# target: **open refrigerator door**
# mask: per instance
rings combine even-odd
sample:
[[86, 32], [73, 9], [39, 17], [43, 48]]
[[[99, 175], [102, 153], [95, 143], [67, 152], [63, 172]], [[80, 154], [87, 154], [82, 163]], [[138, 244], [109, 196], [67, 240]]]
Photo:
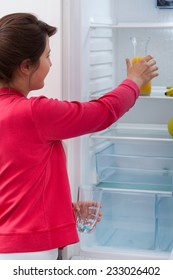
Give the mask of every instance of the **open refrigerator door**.
[[[103, 216], [101, 221], [93, 232], [88, 234], [80, 233], [80, 244], [69, 246], [63, 253], [63, 259], [169, 259], [173, 248], [173, 148], [173, 140], [168, 132], [167, 123], [172, 116], [173, 98], [165, 95], [166, 86], [171, 85], [173, 81], [172, 67], [170, 57], [173, 51], [173, 42], [171, 38], [173, 24], [168, 12], [167, 17], [160, 20], [163, 16], [161, 10], [157, 10], [150, 1], [133, 0], [133, 15], [127, 13], [131, 10], [132, 1], [90, 0], [86, 1], [74, 0], [63, 0], [64, 36], [64, 69], [63, 73], [64, 81], [64, 99], [85, 101], [96, 98], [116, 87], [126, 76], [125, 58], [133, 56], [133, 49], [131, 45], [130, 38], [134, 36], [147, 36], [151, 38], [149, 52], [153, 54], [158, 62], [160, 76], [152, 82], [152, 90], [149, 96], [140, 96], [134, 107], [116, 123], [104, 131], [69, 140], [67, 146], [68, 167], [73, 199], [77, 199], [77, 190], [79, 185], [95, 186], [103, 189], [102, 208]], [[126, 5], [126, 12], [122, 14], [123, 5]], [[146, 10], [150, 11], [146, 20]], [[142, 13], [141, 4], [145, 8]]]

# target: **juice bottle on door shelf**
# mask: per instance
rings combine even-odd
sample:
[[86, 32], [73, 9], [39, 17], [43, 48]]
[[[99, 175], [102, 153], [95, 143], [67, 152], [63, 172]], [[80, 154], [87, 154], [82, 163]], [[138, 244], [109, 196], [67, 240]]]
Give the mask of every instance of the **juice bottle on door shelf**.
[[[132, 64], [134, 64], [142, 59], [143, 59], [144, 55], [145, 57], [147, 53], [147, 49], [150, 38], [149, 37], [145, 39], [144, 38], [140, 38], [132, 37], [131, 39], [132, 45], [133, 43], [134, 56], [132, 60]], [[140, 89], [140, 95], [150, 95], [151, 91], [151, 82], [146, 83], [148, 84], [143, 85]]]

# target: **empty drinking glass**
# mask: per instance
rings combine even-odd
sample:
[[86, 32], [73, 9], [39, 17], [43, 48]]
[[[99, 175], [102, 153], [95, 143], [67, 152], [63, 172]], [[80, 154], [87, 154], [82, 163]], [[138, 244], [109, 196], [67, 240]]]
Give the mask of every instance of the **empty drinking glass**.
[[77, 203], [80, 210], [77, 215], [77, 228], [79, 232], [88, 233], [92, 232], [94, 230], [97, 223], [99, 217], [99, 213], [101, 205], [102, 193], [102, 189], [95, 187], [87, 186], [89, 187], [79, 187], [78, 192], [78, 201]]

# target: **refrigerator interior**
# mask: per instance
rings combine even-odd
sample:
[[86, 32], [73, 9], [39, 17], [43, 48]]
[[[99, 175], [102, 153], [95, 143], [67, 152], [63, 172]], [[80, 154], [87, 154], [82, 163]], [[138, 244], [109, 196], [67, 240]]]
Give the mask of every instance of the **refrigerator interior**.
[[[78, 40], [81, 58], [79, 62], [80, 76], [79, 88], [82, 93], [79, 99], [84, 100], [97, 98], [118, 85], [126, 76], [125, 57], [133, 57], [133, 48], [130, 40], [131, 36], [150, 37], [148, 52], [154, 55], [159, 67], [159, 77], [152, 81], [152, 91], [150, 96], [140, 96], [134, 107], [117, 122], [104, 131], [85, 136], [73, 141], [73, 148], [78, 148], [78, 164], [75, 169], [79, 168], [80, 174], [74, 170], [76, 177], [71, 179], [73, 187], [73, 195], [76, 196], [78, 185], [93, 185], [103, 189], [102, 208], [103, 216], [101, 222], [97, 224], [95, 231], [89, 234], [80, 234], [80, 243], [77, 250], [73, 254], [72, 258], [122, 259], [168, 259], [173, 248], [173, 175], [173, 140], [167, 129], [167, 122], [172, 116], [173, 99], [164, 95], [167, 86], [173, 85], [173, 63], [171, 59], [173, 52], [173, 41], [172, 37], [173, 17], [169, 10], [166, 15], [155, 7], [154, 1], [117, 1], [100, 1], [78, 1], [78, 10], [81, 28]], [[104, 9], [97, 9], [97, 4]], [[141, 5], [145, 6], [141, 12]]]

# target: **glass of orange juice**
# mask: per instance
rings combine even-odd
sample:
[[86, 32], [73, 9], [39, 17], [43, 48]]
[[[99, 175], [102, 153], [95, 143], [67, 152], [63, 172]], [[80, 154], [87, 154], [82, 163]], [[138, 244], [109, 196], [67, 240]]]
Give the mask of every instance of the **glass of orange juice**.
[[[144, 38], [132, 37], [130, 38], [133, 46], [133, 52], [134, 54], [132, 60], [132, 64], [134, 64], [142, 59], [147, 55], [147, 51], [149, 40], [150, 42], [150, 37]], [[140, 95], [150, 95], [151, 91], [151, 82], [148, 82], [140, 88]]]

